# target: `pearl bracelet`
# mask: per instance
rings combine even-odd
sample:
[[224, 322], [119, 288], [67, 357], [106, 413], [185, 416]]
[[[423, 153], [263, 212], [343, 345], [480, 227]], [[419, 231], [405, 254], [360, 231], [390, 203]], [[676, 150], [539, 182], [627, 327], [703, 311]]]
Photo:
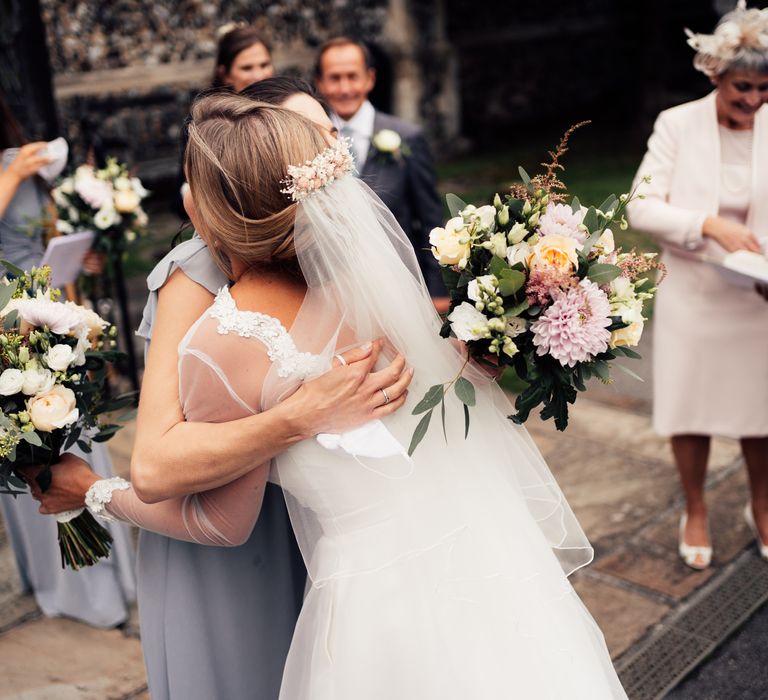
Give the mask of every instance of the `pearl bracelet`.
[[92, 514], [108, 521], [114, 522], [116, 520], [106, 512], [105, 506], [111, 502], [114, 490], [125, 490], [130, 487], [130, 483], [121, 477], [111, 477], [113, 478], [101, 479], [93, 483], [85, 494], [85, 505]]

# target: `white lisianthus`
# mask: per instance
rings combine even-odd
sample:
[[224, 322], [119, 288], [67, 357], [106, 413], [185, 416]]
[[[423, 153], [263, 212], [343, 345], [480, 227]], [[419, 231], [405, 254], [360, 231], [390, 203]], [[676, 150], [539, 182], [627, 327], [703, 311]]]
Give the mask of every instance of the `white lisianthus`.
[[513, 338], [524, 333], [527, 327], [527, 321], [519, 317], [505, 317], [506, 322], [505, 331], [505, 335], [511, 338]]
[[149, 195], [149, 191], [145, 189], [140, 179], [136, 177], [130, 178], [130, 180], [133, 191], [141, 198], [145, 198]]
[[74, 227], [68, 222], [62, 219], [57, 219], [56, 224], [56, 230], [63, 234], [70, 234], [74, 232]]
[[113, 186], [115, 190], [120, 191], [126, 191], [132, 189], [132, 184], [130, 179], [126, 177], [119, 177], [114, 180]]
[[632, 281], [622, 275], [611, 281], [609, 298], [610, 306], [610, 312], [612, 316], [620, 316], [624, 323], [633, 324], [644, 320], [642, 314], [643, 306], [642, 301], [637, 296]]
[[113, 159], [108, 159], [107, 167], [99, 171], [100, 176], [105, 176], [112, 179], [116, 178], [120, 175], [121, 171], [120, 165]]
[[50, 370], [37, 367], [29, 367], [23, 371], [23, 379], [22, 392], [27, 395], [31, 396], [50, 391], [55, 383], [55, 378], [53, 374]]
[[13, 395], [21, 391], [24, 384], [24, 374], [21, 370], [13, 368], [9, 368], [0, 373], [0, 395], [7, 396]]
[[613, 331], [609, 343], [611, 348], [623, 346], [629, 347], [638, 345], [641, 338], [644, 326], [643, 319], [632, 323], [627, 327]]
[[56, 344], [48, 349], [43, 356], [43, 360], [51, 370], [58, 371], [63, 371], [73, 364], [76, 359], [76, 354], [71, 346], [64, 344]]
[[119, 216], [113, 207], [104, 207], [97, 212], [94, 217], [94, 225], [99, 229], [104, 230], [119, 222]]
[[488, 319], [472, 305], [467, 302], [463, 302], [449, 314], [448, 319], [450, 321], [452, 330], [458, 339], [464, 342], [480, 339], [486, 337], [488, 324]]
[[136, 232], [132, 230], [128, 230], [125, 234], [126, 241], [130, 243], [134, 242], [136, 240], [137, 236]]
[[57, 189], [62, 193], [66, 195], [74, 194], [74, 184], [72, 178], [67, 177], [63, 180]]
[[130, 213], [136, 210], [140, 203], [140, 197], [134, 191], [129, 189], [130, 190], [120, 191], [116, 192], [114, 198], [114, 206], [117, 211], [121, 213]]
[[507, 261], [512, 266], [518, 263], [522, 263], [527, 269], [528, 265], [528, 261], [531, 255], [531, 248], [527, 242], [521, 242], [507, 248]]
[[509, 244], [514, 245], [520, 243], [525, 237], [528, 233], [528, 231], [524, 224], [517, 222], [519, 223], [515, 223], [508, 233], [507, 238]]
[[494, 206], [490, 205], [485, 205], [478, 208], [470, 204], [458, 213], [466, 223], [475, 223], [482, 231], [492, 232], [495, 230], [496, 216], [496, 210]]
[[493, 254], [500, 258], [505, 259], [507, 252], [507, 241], [506, 236], [502, 233], [491, 234], [489, 241], [485, 245]]
[[373, 135], [372, 140], [374, 147], [379, 151], [383, 153], [394, 153], [398, 151], [402, 144], [402, 138], [396, 131], [389, 129], [382, 129]]
[[51, 432], [57, 428], [63, 428], [77, 421], [80, 413], [76, 407], [76, 400], [74, 392], [70, 389], [56, 384], [48, 392], [39, 394], [28, 400], [27, 409], [30, 419], [36, 430], [44, 432]]
[[445, 228], [436, 227], [430, 233], [429, 241], [432, 246], [433, 255], [441, 265], [446, 266], [456, 265], [463, 269], [469, 259], [470, 247], [469, 236], [465, 228], [463, 217], [454, 217], [447, 222]]
[[484, 205], [477, 209], [476, 214], [479, 219], [481, 227], [485, 230], [491, 231], [495, 229], [496, 213], [495, 207], [491, 205]]
[[74, 207], [69, 207], [67, 213], [69, 223], [80, 221], [80, 216], [78, 210]]
[[594, 245], [594, 250], [600, 255], [609, 255], [615, 251], [615, 243], [613, 234], [610, 229], [606, 229]]
[[493, 295], [497, 294], [498, 290], [497, 288], [498, 282], [497, 278], [493, 275], [483, 275], [485, 276], [480, 276], [470, 281], [467, 287], [467, 294], [470, 299], [474, 301], [481, 301], [481, 291]]

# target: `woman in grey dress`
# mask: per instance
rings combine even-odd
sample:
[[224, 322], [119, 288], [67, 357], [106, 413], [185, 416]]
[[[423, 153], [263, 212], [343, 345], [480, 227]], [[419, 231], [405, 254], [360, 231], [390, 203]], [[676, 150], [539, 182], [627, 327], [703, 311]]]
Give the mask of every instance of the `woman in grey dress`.
[[[13, 498], [5, 496], [0, 499], [6, 529], [14, 551], [23, 590], [33, 592], [40, 609], [48, 616], [68, 616], [99, 627], [113, 627], [127, 620], [130, 605], [135, 597], [134, 561], [128, 528], [120, 523], [109, 527], [114, 540], [111, 556], [97, 565], [77, 573], [61, 567], [55, 519], [39, 515], [36, 502], [27, 496]], [[44, 181], [34, 173], [48, 160], [36, 154], [45, 144], [25, 144], [21, 130], [0, 95], [0, 150], [3, 154], [0, 178], [0, 257], [25, 270], [39, 264], [43, 254], [42, 221], [49, 203], [49, 196]], [[94, 444], [94, 449], [88, 459], [94, 471], [106, 477], [112, 476], [112, 464], [104, 444]], [[7, 150], [19, 147], [24, 149], [15, 156]]]
[[[305, 569], [293, 536], [282, 494], [276, 486], [267, 486], [259, 521], [246, 542], [238, 547], [214, 547], [177, 540], [142, 529], [139, 550], [139, 604], [141, 635], [152, 700], [267, 700], [278, 697], [283, 668], [305, 589]], [[251, 471], [304, 436], [364, 423], [370, 416], [370, 395], [379, 394], [377, 383], [401, 374], [405, 366], [396, 362], [384, 371], [369, 374], [355, 366], [341, 367], [306, 385], [275, 409], [229, 423], [185, 423], [178, 402], [178, 343], [228, 280], [217, 268], [202, 240], [196, 237], [177, 246], [156, 267], [148, 278], [149, 297], [138, 334], [147, 340], [147, 361], [142, 390], [131, 473], [134, 490], [144, 501], [158, 501], [219, 486]], [[280, 104], [328, 121], [320, 105], [307, 95], [312, 89], [301, 81], [277, 78], [249, 87], [253, 99]], [[69, 508], [64, 503], [82, 505], [85, 493], [97, 476], [85, 468], [77, 479], [72, 473], [54, 469], [54, 481], [48, 495], [62, 494], [58, 507], [50, 506], [51, 513]], [[349, 363], [371, 368], [378, 345], [371, 351], [354, 351], [343, 356]], [[393, 394], [391, 406], [393, 411], [403, 403]], [[359, 379], [348, 384], [356, 371]]]

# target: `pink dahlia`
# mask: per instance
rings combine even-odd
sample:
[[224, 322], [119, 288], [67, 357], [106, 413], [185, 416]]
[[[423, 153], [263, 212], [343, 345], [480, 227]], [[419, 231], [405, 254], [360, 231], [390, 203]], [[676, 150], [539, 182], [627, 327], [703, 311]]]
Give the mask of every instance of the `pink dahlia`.
[[581, 211], [575, 213], [570, 206], [566, 204], [557, 203], [548, 205], [545, 212], [541, 217], [539, 223], [539, 233], [544, 236], [554, 234], [560, 235], [575, 239], [581, 244], [585, 242], [588, 236], [587, 232], [580, 229], [579, 226], [582, 222], [583, 218]]
[[555, 291], [553, 304], [531, 326], [533, 341], [539, 355], [549, 354], [563, 365], [573, 367], [579, 362], [589, 361], [595, 356], [607, 350], [611, 333], [606, 329], [610, 324], [610, 306], [607, 296], [595, 283], [585, 279], [576, 287], [563, 291]]

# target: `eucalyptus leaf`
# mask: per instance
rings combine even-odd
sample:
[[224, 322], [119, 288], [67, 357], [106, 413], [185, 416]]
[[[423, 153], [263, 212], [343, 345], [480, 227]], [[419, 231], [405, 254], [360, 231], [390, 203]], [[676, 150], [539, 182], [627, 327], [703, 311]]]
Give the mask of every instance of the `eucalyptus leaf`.
[[25, 275], [25, 271], [20, 268], [9, 261], [2, 259], [0, 261], [0, 265], [6, 268], [6, 270], [12, 274], [16, 277], [21, 277]]
[[597, 361], [592, 364], [592, 370], [594, 374], [604, 381], [608, 381], [610, 377], [609, 369], [607, 364], [602, 361]]
[[581, 209], [581, 203], [578, 197], [574, 196], [571, 201], [571, 206], [572, 210], [574, 213], [578, 213]]
[[618, 200], [615, 195], [611, 194], [600, 206], [599, 208], [603, 213], [607, 214], [614, 206]]
[[39, 447], [43, 446], [42, 440], [36, 432], [32, 431], [33, 432], [25, 432], [21, 433], [21, 439], [34, 446]]
[[451, 192], [446, 195], [446, 203], [452, 218], [453, 217], [459, 216], [460, 212], [468, 206], [461, 198]]
[[530, 177], [526, 171], [522, 167], [518, 167], [518, 171], [522, 181], [531, 192], [532, 190], [532, 182]]
[[444, 388], [442, 384], [430, 386], [421, 401], [413, 408], [412, 414], [416, 415], [432, 409], [439, 404], [443, 397], [444, 393]]
[[87, 454], [90, 454], [92, 451], [91, 445], [87, 442], [83, 440], [77, 440], [77, 445], [81, 450]]
[[530, 303], [527, 298], [518, 304], [510, 308], [505, 311], [505, 317], [516, 317], [524, 311], [528, 309], [530, 305]]
[[429, 410], [420, 420], [413, 434], [408, 451], [408, 455], [411, 456], [420, 442], [424, 437], [428, 429], [432, 414], [432, 410]]
[[627, 357], [634, 359], [641, 359], [642, 356], [637, 352], [628, 347], [624, 346], [614, 348], [615, 351], [620, 351]]
[[512, 296], [524, 286], [526, 279], [526, 275], [523, 273], [515, 270], [507, 269], [502, 272], [500, 279], [499, 280], [499, 290], [502, 296]]
[[595, 263], [590, 266], [587, 273], [587, 277], [592, 281], [600, 285], [606, 284], [617, 278], [622, 272], [621, 268], [615, 265], [604, 263]]
[[446, 424], [445, 420], [446, 412], [444, 396], [441, 402], [441, 417], [442, 427], [446, 444], [448, 443], [447, 436]]
[[463, 377], [459, 377], [456, 381], [454, 388], [455, 393], [461, 402], [467, 406], [474, 406], [476, 402], [475, 388], [470, 381]]
[[0, 310], [4, 309], [10, 301], [18, 286], [12, 282], [8, 285], [4, 285], [0, 284]]
[[28, 485], [24, 480], [18, 477], [14, 474], [9, 474], [7, 477], [7, 483], [17, 489], [26, 490]]
[[508, 263], [503, 259], [495, 255], [493, 255], [490, 262], [489, 268], [491, 273], [499, 279], [505, 271], [510, 270]]
[[587, 229], [590, 233], [594, 232], [598, 225], [598, 218], [597, 213], [595, 207], [590, 207], [584, 217], [583, 222], [582, 222]]

